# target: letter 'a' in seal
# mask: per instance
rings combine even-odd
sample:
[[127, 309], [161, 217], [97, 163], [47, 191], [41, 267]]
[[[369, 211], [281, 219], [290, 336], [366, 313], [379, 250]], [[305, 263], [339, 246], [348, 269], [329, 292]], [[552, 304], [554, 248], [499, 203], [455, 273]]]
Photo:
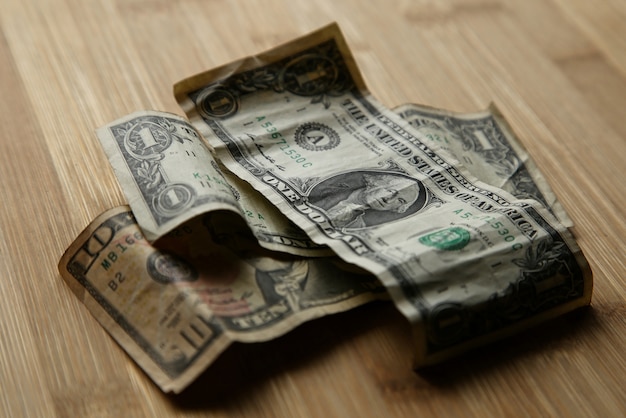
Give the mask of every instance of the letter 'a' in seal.
[[336, 131], [326, 125], [315, 122], [309, 122], [300, 125], [296, 130], [294, 135], [296, 143], [307, 150], [314, 151], [326, 151], [336, 147], [340, 142], [340, 138]]

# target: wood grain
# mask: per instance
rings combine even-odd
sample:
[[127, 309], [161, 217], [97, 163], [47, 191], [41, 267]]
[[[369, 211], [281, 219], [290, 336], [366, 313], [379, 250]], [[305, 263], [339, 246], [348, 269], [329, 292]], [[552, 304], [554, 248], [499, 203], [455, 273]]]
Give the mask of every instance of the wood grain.
[[[0, 191], [3, 197], [0, 212], [0, 416], [66, 417], [267, 416], [287, 417], [450, 416], [626, 416], [626, 221], [626, 25], [626, 3], [620, 0], [368, 0], [169, 1], [165, 0], [114, 0], [105, 2], [78, 0], [0, 0]], [[334, 21], [340, 24], [372, 93], [390, 108], [409, 101], [469, 113], [495, 102], [531, 154], [575, 223], [575, 232], [595, 275], [593, 306], [419, 374], [412, 371], [409, 326], [390, 304], [376, 304], [307, 324], [275, 342], [233, 346], [181, 396], [164, 396], [101, 328], [60, 279], [56, 265], [63, 251], [94, 216], [108, 208], [125, 202], [93, 129], [134, 110], [155, 109], [182, 114], [172, 95], [172, 84], [190, 75], [266, 49]]]

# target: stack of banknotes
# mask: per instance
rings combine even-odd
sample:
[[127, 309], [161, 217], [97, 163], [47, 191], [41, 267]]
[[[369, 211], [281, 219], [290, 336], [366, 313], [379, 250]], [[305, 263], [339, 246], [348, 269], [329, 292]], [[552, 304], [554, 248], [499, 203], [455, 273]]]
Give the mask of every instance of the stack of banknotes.
[[412, 325], [416, 367], [432, 364], [591, 302], [592, 272], [568, 228], [572, 225], [544, 178], [495, 107], [478, 113], [461, 114], [410, 104], [390, 110], [369, 94], [340, 30], [334, 24], [269, 51], [199, 74], [174, 85], [174, 95], [188, 118], [156, 111], [141, 111], [116, 120], [96, 132], [130, 205], [113, 209], [98, 216], [65, 252], [58, 267], [65, 281], [109, 333], [164, 391], [181, 392], [234, 341], [255, 342], [276, 338], [308, 320], [347, 310], [374, 300], [390, 300]]

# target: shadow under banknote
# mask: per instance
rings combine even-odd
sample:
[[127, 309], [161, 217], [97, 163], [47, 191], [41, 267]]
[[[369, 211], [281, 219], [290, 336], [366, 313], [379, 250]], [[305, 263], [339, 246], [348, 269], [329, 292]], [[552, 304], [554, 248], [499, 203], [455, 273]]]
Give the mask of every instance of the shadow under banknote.
[[[185, 410], [224, 409], [237, 408], [240, 402], [254, 403], [256, 398], [267, 398], [267, 380], [279, 381], [288, 374], [292, 377], [300, 375], [316, 380], [315, 373], [323, 373], [323, 369], [334, 352], [350, 351], [362, 368], [361, 374], [370, 381], [361, 383], [377, 388], [391, 403], [396, 397], [428, 398], [434, 394], [454, 391], [500, 373], [503, 368], [526, 368], [538, 364], [537, 360], [547, 355], [552, 358], [565, 351], [558, 348], [579, 344], [580, 336], [599, 326], [599, 316], [591, 307], [569, 313], [529, 330], [484, 347], [473, 350], [447, 362], [422, 369], [418, 372], [411, 371], [407, 364], [410, 353], [410, 326], [392, 304], [379, 302], [360, 307], [354, 310], [304, 324], [286, 335], [268, 342], [251, 344], [234, 344], [185, 390], [181, 394], [169, 396], [170, 401], [178, 408]], [[352, 365], [337, 360], [334, 367], [343, 368], [348, 372]], [[329, 382], [329, 388], [342, 386], [343, 382]], [[320, 402], [325, 394], [319, 394]]]
[[566, 355], [572, 351], [564, 349], [581, 344], [581, 336], [589, 333], [598, 328], [601, 320], [597, 311], [591, 307], [585, 307], [580, 309], [570, 312], [532, 328], [486, 346], [474, 349], [446, 362], [428, 367], [419, 370], [419, 375], [430, 382], [434, 386], [441, 389], [454, 389], [467, 384], [474, 384], [477, 379], [481, 379], [495, 373], [500, 373], [503, 367], [543, 367], [535, 360], [547, 357], [554, 361], [561, 355]]
[[[287, 334], [267, 342], [244, 344], [236, 343], [232, 345], [202, 374], [180, 394], [167, 396], [176, 407], [184, 410], [225, 409], [236, 408], [239, 403], [254, 403], [257, 398], [267, 397], [267, 381], [274, 380], [279, 381], [287, 375], [300, 375], [304, 379], [315, 379], [315, 373], [323, 373], [334, 353], [340, 353], [365, 339], [371, 344], [381, 341], [380, 331], [383, 331], [382, 342], [389, 342], [389, 337], [394, 339], [390, 342], [403, 351], [410, 352], [409, 325], [389, 302], [374, 302], [349, 311], [318, 319], [301, 325]], [[407, 369], [406, 356], [394, 356], [399, 368]], [[357, 357], [369, 354], [369, 350], [357, 353]], [[342, 382], [329, 382], [329, 388]], [[362, 359], [356, 358], [358, 362], [367, 363]], [[347, 369], [351, 365], [338, 365]]]

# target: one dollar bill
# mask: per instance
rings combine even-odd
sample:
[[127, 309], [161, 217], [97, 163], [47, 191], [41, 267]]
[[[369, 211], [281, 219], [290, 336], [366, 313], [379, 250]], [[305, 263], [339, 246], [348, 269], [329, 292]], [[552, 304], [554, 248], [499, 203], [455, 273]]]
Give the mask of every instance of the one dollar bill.
[[319, 244], [327, 245], [346, 261], [374, 273], [386, 287], [397, 307], [412, 323], [415, 333], [417, 366], [434, 363], [459, 352], [589, 303], [592, 283], [589, 266], [569, 231], [536, 200], [520, 200], [506, 191], [480, 181], [446, 150], [432, 144], [431, 138], [376, 101], [368, 92], [338, 27], [331, 26], [252, 58], [244, 59], [185, 80], [175, 86], [175, 96], [197, 130], [208, 141], [218, 159], [234, 174], [246, 181]]

